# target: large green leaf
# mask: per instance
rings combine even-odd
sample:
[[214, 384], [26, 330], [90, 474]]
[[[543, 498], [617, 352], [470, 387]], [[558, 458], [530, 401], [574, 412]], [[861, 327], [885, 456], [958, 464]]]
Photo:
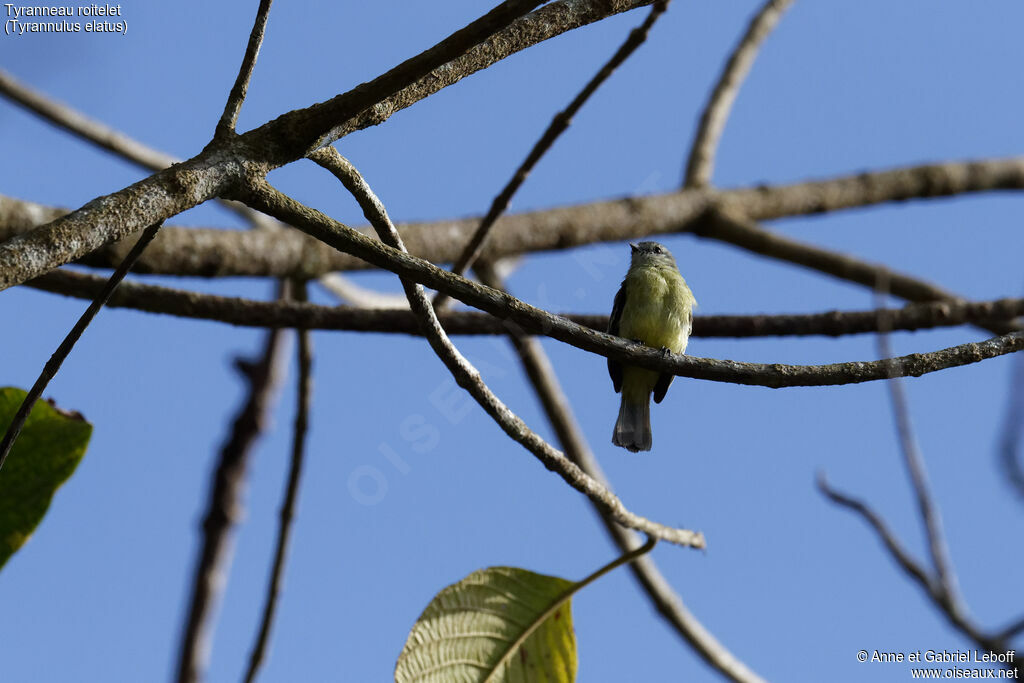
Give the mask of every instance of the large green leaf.
[[[19, 436], [0, 471], [0, 567], [22, 546], [42, 519], [56, 490], [74, 471], [85, 452], [93, 426], [76, 413], [72, 414], [61, 411], [45, 401], [38, 401], [31, 412]], [[26, 395], [25, 391], [15, 388], [0, 388], [0, 435], [6, 430]]]
[[438, 593], [416, 622], [397, 662], [395, 676], [396, 683], [463, 682], [569, 683], [575, 680], [577, 665], [575, 636], [573, 628], [569, 592], [576, 584], [561, 578], [543, 575], [512, 567], [492, 567], [475, 572]]

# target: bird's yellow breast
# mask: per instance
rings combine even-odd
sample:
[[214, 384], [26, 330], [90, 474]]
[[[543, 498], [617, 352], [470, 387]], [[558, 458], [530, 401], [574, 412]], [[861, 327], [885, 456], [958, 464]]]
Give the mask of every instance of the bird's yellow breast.
[[682, 353], [685, 349], [690, 329], [691, 308], [696, 302], [684, 279], [674, 268], [651, 266], [632, 269], [626, 277], [626, 295], [621, 318], [619, 335], [624, 338], [642, 341], [646, 345], [656, 348], [667, 348], [675, 353]]

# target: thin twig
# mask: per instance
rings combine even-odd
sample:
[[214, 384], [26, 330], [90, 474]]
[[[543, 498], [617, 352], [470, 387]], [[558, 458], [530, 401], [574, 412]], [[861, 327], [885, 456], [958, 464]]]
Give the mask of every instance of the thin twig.
[[1024, 355], [1017, 358], [1010, 372], [1010, 381], [1006, 409], [1006, 417], [999, 445], [1000, 458], [1009, 481], [1020, 497], [1024, 500], [1024, 443]]
[[823, 473], [819, 473], [817, 484], [820, 491], [832, 502], [855, 512], [871, 526], [891, 556], [925, 593], [952, 625], [980, 646], [990, 651], [1005, 651], [1005, 641], [998, 635], [987, 634], [974, 624], [958, 605], [947, 600], [939, 581], [934, 577], [906, 551], [879, 515], [864, 502], [851, 497], [830, 487]]
[[819, 471], [817, 485], [820, 491], [832, 502], [855, 512], [871, 526], [890, 554], [907, 574], [914, 578], [917, 583], [931, 596], [934, 586], [928, 571], [913, 558], [904, 548], [879, 515], [862, 501], [851, 497], [835, 489], [831, 488], [824, 473]]
[[152, 170], [167, 168], [179, 160], [174, 157], [149, 147], [114, 129], [79, 112], [65, 104], [50, 98], [22, 83], [0, 68], [0, 93], [46, 120], [79, 136], [100, 147]]
[[[182, 631], [177, 678], [178, 683], [193, 683], [201, 679], [206, 668], [211, 648], [215, 615], [224, 587], [233, 552], [232, 532], [242, 513], [242, 498], [249, 456], [254, 445], [265, 428], [278, 385], [284, 372], [285, 354], [285, 330], [268, 331], [260, 359], [254, 362], [240, 360], [237, 364], [248, 384], [248, 396], [234, 419], [231, 431], [220, 452], [216, 469], [211, 480], [202, 528], [203, 533], [202, 548], [196, 558], [189, 609]], [[278, 296], [285, 296], [287, 288], [283, 282]]]
[[[391, 296], [367, 302], [370, 293], [358, 295], [356, 305], [328, 306], [288, 301], [261, 301], [237, 297], [228, 297], [125, 280], [105, 305], [187, 318], [213, 321], [247, 327], [320, 329], [421, 335], [419, 323], [409, 310], [407, 298], [402, 298], [402, 310], [395, 310]], [[836, 337], [877, 331], [878, 317], [876, 310], [835, 311], [807, 314], [712, 315], [695, 316], [692, 337], [740, 338], [821, 335]], [[976, 302], [934, 302], [908, 305], [898, 309], [886, 309], [886, 315], [894, 330], [918, 330], [1011, 320], [1024, 315], [1024, 298]], [[29, 282], [25, 286], [72, 297], [90, 299], [100, 291], [106, 278], [61, 268]], [[503, 321], [487, 313], [463, 310], [445, 310], [437, 314], [448, 335], [499, 335], [508, 332]], [[595, 330], [607, 330], [607, 314], [560, 313], [559, 316]], [[337, 294], [351, 294], [346, 281], [346, 288]]]
[[[59, 128], [148, 170], [157, 171], [165, 169], [182, 160], [157, 150], [78, 111], [66, 104], [53, 99], [25, 85], [6, 72], [0, 69], [0, 93], [12, 101], [23, 106]], [[251, 223], [262, 228], [277, 227], [275, 223], [264, 216], [236, 202], [220, 200], [222, 204]]]
[[[245, 679], [246, 683], [254, 681], [265, 656], [278, 599], [283, 583], [284, 566], [290, 540], [292, 522], [294, 517], [305, 452], [306, 437], [312, 400], [312, 352], [311, 333], [307, 330], [298, 330], [298, 359], [297, 406], [293, 432], [292, 452], [285, 497], [280, 510], [279, 528], [271, 576], [268, 583], [263, 612], [257, 640], [253, 647]], [[300, 302], [306, 301], [306, 282], [296, 282], [293, 286], [294, 298]]]
[[46, 363], [38, 378], [26, 395], [0, 441], [0, 467], [1, 469], [14, 443], [18, 437], [32, 409], [50, 381], [56, 374], [92, 320], [104, 305], [160, 229], [162, 223], [155, 223], [144, 231], [132, 249], [110, 277]]
[[[616, 496], [570, 461], [536, 434], [487, 387], [477, 371], [459, 352], [450, 341], [441, 326], [421, 286], [406, 278], [401, 278], [413, 311], [419, 318], [431, 347], [453, 375], [457, 383], [467, 391], [510, 437], [533, 453], [547, 468], [555, 472], [574, 488], [583, 493], [620, 523], [658, 538], [684, 546], [702, 548], [705, 544], [703, 534], [684, 529], [667, 527], [630, 512]], [[355, 168], [331, 146], [318, 151], [312, 158], [336, 175], [357, 200], [366, 217], [378, 232], [382, 241], [390, 242], [393, 248], [404, 254], [404, 246], [384, 207]]]
[[[952, 567], [938, 509], [932, 497], [922, 454], [914, 433], [907, 397], [894, 360], [890, 360], [890, 377], [886, 383], [890, 394], [895, 425], [903, 461], [913, 489], [920, 517], [923, 524], [937, 583], [938, 594], [954, 609], [962, 611], [962, 601], [957, 585], [955, 573]], [[879, 312], [879, 333], [876, 337], [879, 357], [883, 359], [893, 359], [893, 354], [889, 336], [890, 325], [884, 313]], [[884, 293], [888, 284], [882, 281], [876, 294], [876, 307], [880, 312], [884, 306]]]
[[234, 84], [230, 92], [225, 108], [216, 128], [215, 138], [221, 138], [235, 131], [239, 114], [246, 95], [251, 77], [262, 43], [272, 0], [260, 0], [256, 18], [248, 41], [242, 64]]
[[[464, 274], [479, 257], [488, 234], [494, 224], [507, 208], [511, 199], [533, 169], [571, 123], [573, 118], [596, 90], [600, 87], [631, 54], [645, 42], [650, 29], [667, 8], [669, 0], [659, 0], [653, 4], [650, 12], [641, 25], [632, 30], [625, 41], [614, 54], [589, 81], [565, 109], [557, 114], [503, 189], [494, 199], [488, 211], [453, 266], [452, 273]], [[447, 301], [447, 296], [442, 292], [436, 295], [433, 304], [435, 309], [441, 309]]]
[[792, 4], [792, 0], [768, 0], [751, 20], [746, 32], [731, 54], [721, 74], [703, 111], [687, 164], [683, 186], [688, 188], [705, 187], [710, 185], [713, 172], [716, 149], [737, 94], [753, 63], [764, 40], [775, 27], [786, 9]]
[[[506, 331], [522, 362], [526, 374], [567, 457], [589, 475], [611, 491], [611, 486], [595, 458], [573, 414], [570, 404], [559, 383], [555, 372], [539, 341], [512, 326], [507, 326]], [[739, 683], [764, 683], [762, 679], [721, 644], [689, 611], [661, 573], [653, 559], [649, 555], [638, 559], [630, 565], [632, 573], [656, 609], [687, 643], [711, 666], [730, 679]], [[613, 541], [624, 554], [642, 545], [639, 536], [630, 530], [621, 526], [598, 506], [593, 506]], [[495, 288], [503, 288], [503, 283], [488, 262], [478, 262], [476, 269], [484, 283]]]
[[995, 637], [999, 640], [1008, 642], [1017, 635], [1024, 632], [1024, 616], [1021, 617], [999, 632], [999, 634]]

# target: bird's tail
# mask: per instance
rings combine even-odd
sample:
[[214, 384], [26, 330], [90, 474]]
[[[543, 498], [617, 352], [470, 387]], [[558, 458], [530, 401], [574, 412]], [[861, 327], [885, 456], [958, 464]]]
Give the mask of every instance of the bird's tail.
[[652, 436], [650, 422], [650, 394], [638, 400], [623, 391], [620, 407], [612, 438], [612, 443], [633, 452], [644, 451], [650, 451], [652, 444]]

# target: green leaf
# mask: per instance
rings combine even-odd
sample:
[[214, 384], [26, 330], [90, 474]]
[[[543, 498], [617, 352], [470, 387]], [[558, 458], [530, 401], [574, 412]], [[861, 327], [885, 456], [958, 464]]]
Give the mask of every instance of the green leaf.
[[[42, 519], [56, 490], [71, 476], [84, 454], [92, 432], [92, 425], [78, 414], [61, 411], [46, 401], [38, 401], [32, 410], [20, 434], [0, 471], [0, 567], [24, 544]], [[0, 389], [0, 435], [6, 430], [26, 395], [24, 390], [9, 387]]]
[[543, 575], [512, 567], [491, 567], [474, 573], [438, 593], [416, 622], [397, 662], [395, 676], [396, 683], [427, 682], [518, 682], [568, 683], [575, 680], [577, 665], [575, 635], [572, 624], [571, 592], [578, 584], [561, 578]]

